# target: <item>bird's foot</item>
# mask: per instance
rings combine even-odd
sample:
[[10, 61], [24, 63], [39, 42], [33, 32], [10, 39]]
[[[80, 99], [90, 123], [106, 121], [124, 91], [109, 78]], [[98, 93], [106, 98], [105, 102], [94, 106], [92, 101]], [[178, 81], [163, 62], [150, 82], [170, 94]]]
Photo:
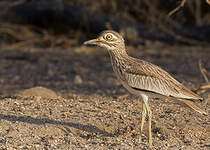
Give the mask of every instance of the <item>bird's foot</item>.
[[145, 144], [145, 143], [142, 137], [143, 135], [144, 134], [140, 134], [138, 137], [137, 142], [140, 143]]
[[139, 143], [144, 143], [142, 141], [142, 137], [140, 136], [138, 140]]
[[149, 143], [148, 144], [150, 145], [148, 145], [150, 149], [152, 146], [152, 139], [149, 139]]
[[152, 139], [150, 138], [147, 144], [147, 140], [146, 142], [145, 140], [142, 136], [144, 135], [140, 134], [138, 140], [137, 138], [138, 142], [137, 140], [138, 143], [146, 145], [150, 148], [152, 147]]

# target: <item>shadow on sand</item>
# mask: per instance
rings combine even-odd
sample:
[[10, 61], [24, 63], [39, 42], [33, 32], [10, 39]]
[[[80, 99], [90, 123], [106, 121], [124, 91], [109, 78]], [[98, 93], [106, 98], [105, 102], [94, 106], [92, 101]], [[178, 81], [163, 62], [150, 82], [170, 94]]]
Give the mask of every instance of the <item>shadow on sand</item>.
[[13, 122], [17, 122], [15, 121], [22, 122], [32, 124], [42, 125], [46, 124], [61, 125], [62, 125], [74, 128], [80, 130], [85, 131], [91, 133], [102, 134], [104, 136], [113, 136], [113, 135], [105, 131], [100, 130], [100, 129], [93, 125], [86, 125], [78, 123], [68, 122], [58, 121], [46, 118], [35, 118], [28, 116], [20, 116], [10, 115], [0, 114], [0, 121], [1, 119]]

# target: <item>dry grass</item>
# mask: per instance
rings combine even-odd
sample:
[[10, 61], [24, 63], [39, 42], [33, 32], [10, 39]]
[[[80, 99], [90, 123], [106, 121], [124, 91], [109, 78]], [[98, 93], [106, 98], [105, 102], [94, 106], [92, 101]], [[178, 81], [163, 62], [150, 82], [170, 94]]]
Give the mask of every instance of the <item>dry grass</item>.
[[[72, 38], [64, 35], [56, 35], [48, 31], [34, 26], [26, 25], [10, 24], [6, 23], [2, 23], [1, 25], [0, 23], [0, 35], [2, 35], [7, 36], [8, 40], [9, 38], [13, 39], [8, 43], [6, 42], [2, 42], [0, 46], [0, 49], [9, 50], [27, 47], [45, 47], [54, 48], [56, 47], [65, 48], [71, 47], [79, 44], [77, 39], [69, 39]], [[79, 32], [74, 32], [74, 36], [75, 34], [77, 38], [81, 36]], [[70, 35], [72, 34], [70, 33], [69, 33]]]

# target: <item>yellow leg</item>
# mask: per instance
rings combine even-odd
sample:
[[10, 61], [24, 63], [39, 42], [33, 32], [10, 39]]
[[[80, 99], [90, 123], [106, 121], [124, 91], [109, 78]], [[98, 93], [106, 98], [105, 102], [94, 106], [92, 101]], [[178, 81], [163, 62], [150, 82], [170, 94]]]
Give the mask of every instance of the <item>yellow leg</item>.
[[[152, 144], [152, 135], [151, 126], [152, 112], [149, 106], [148, 101], [148, 96], [144, 94], [141, 94], [142, 99], [143, 101], [142, 102], [144, 106], [144, 108], [143, 107], [141, 108], [145, 110], [142, 110], [142, 112], [144, 111], [147, 113], [144, 113], [148, 115], [148, 122], [149, 136], [149, 145], [151, 148]], [[143, 128], [143, 126], [141, 123], [141, 128]], [[143, 113], [142, 113], [142, 117], [143, 117]], [[145, 120], [145, 115], [144, 118]]]
[[149, 146], [152, 146], [152, 135], [151, 124], [152, 116], [152, 112], [148, 104], [148, 102], [145, 103], [145, 104], [147, 112], [148, 117], [148, 121], [149, 135]]
[[139, 142], [142, 142], [142, 136], [143, 128], [145, 120], [146, 114], [147, 114], [146, 109], [144, 102], [142, 102], [142, 113], [141, 124], [140, 133]]

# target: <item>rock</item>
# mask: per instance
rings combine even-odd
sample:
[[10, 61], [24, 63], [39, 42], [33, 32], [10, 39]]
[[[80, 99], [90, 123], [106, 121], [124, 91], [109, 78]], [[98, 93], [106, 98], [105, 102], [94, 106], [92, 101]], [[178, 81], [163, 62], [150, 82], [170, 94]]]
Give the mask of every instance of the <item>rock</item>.
[[81, 79], [80, 75], [76, 75], [74, 79], [74, 83], [77, 84], [82, 84], [83, 82], [82, 77]]

